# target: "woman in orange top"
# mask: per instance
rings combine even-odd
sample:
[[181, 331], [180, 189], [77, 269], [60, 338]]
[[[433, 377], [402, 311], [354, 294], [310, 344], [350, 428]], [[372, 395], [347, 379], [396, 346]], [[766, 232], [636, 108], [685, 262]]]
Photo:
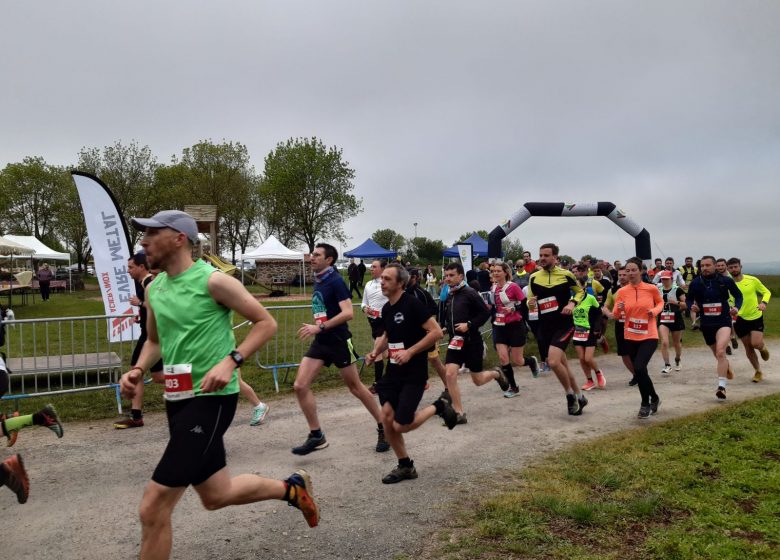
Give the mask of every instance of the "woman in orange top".
[[664, 303], [658, 289], [655, 285], [643, 282], [641, 277], [642, 261], [635, 256], [628, 260], [625, 268], [629, 283], [617, 291], [613, 313], [625, 315], [624, 336], [629, 356], [633, 364], [642, 402], [637, 418], [644, 419], [656, 413], [660, 402], [648, 373], [648, 364], [658, 345], [658, 334], [655, 317], [662, 311]]

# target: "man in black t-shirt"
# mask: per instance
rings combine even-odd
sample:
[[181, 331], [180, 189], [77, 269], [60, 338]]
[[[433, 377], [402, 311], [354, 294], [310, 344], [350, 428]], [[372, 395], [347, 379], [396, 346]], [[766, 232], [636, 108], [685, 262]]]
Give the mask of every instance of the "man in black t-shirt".
[[389, 363], [385, 374], [377, 384], [377, 391], [382, 407], [382, 418], [386, 437], [398, 459], [398, 465], [382, 479], [383, 483], [390, 484], [418, 477], [416, 470], [407, 452], [402, 434], [415, 429], [435, 415], [442, 417], [450, 430], [457, 424], [457, 415], [448, 401], [441, 397], [432, 404], [417, 411], [427, 380], [427, 350], [444, 336], [441, 328], [424, 304], [404, 291], [410, 275], [400, 264], [392, 263], [381, 274], [382, 293], [389, 299], [382, 310], [384, 333], [376, 339], [374, 347], [366, 357], [366, 363], [370, 364], [386, 351], [389, 355]]

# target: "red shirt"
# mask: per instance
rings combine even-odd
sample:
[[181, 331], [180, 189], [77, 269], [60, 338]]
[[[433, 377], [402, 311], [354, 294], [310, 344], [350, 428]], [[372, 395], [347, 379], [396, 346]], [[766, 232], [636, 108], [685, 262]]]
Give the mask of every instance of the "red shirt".
[[526, 272], [526, 273], [530, 274], [536, 271], [537, 269], [537, 265], [535, 261], [532, 260], [527, 263], [523, 267]]
[[[492, 288], [496, 310], [496, 317], [494, 324], [499, 325], [523, 320], [518, 308], [519, 307], [512, 304], [518, 304], [524, 300], [525, 296], [521, 288], [513, 282], [508, 282], [501, 288], [495, 283]], [[503, 302], [507, 299], [509, 307]]]

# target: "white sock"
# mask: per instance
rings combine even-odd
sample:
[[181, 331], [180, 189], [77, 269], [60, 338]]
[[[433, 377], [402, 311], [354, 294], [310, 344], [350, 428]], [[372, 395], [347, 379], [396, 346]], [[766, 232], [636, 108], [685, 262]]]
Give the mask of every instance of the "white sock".
[[720, 377], [718, 378], [719, 386], [725, 388], [726, 388], [727, 382], [727, 378], [725, 377]]
[[263, 407], [266, 405], [262, 402], [261, 402], [256, 406], [253, 408], [258, 409]]

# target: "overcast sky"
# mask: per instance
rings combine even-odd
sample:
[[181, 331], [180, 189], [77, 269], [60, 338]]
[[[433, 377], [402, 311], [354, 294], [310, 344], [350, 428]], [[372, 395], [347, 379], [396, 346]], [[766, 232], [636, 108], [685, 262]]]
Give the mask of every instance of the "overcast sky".
[[[451, 243], [462, 231], [491, 230], [527, 201], [611, 201], [650, 232], [654, 256], [741, 256], [744, 261], [780, 261], [780, 3], [776, 1], [586, 1], [430, 2], [244, 1], [24, 2], [5, 0], [0, 21], [1, 110], [0, 165], [38, 154], [53, 164], [75, 164], [80, 148], [134, 140], [149, 145], [162, 163], [203, 138], [246, 143], [258, 171], [267, 153], [286, 138], [312, 136], [339, 147], [356, 172], [356, 194], [363, 199], [364, 213], [345, 222], [349, 249], [380, 228], [392, 228], [407, 236], [417, 234]], [[633, 255], [634, 240], [604, 218], [531, 219], [510, 235], [535, 252], [542, 242], [554, 241], [575, 258], [588, 252], [610, 260]]]

